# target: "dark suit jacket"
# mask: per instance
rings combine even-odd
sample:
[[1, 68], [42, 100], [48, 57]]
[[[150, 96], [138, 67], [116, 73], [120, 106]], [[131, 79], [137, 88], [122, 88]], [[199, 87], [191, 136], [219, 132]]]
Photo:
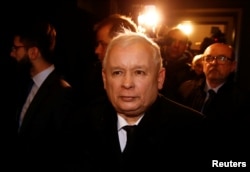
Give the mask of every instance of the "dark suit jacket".
[[[250, 121], [249, 104], [249, 92], [246, 90], [241, 90], [233, 80], [234, 79], [230, 77], [219, 89], [212, 102], [208, 113], [206, 119], [210, 129], [210, 141], [211, 145], [215, 146], [214, 151], [214, 158], [218, 158], [220, 160], [225, 161], [228, 159], [232, 159], [236, 161], [246, 161], [250, 162], [249, 156], [250, 152], [249, 141]], [[200, 80], [193, 80], [187, 81], [183, 83], [183, 88], [185, 88], [183, 96], [183, 103], [188, 106], [197, 110], [200, 111], [203, 105], [206, 94], [204, 90], [205, 84], [205, 78]]]
[[[160, 95], [159, 95], [154, 104], [146, 111], [144, 116], [138, 125], [136, 136], [136, 140], [135, 147], [132, 154], [125, 158], [123, 156], [121, 152], [118, 136], [117, 123], [117, 113], [108, 100], [99, 101], [79, 114], [79, 117], [84, 117], [84, 120], [74, 120], [83, 123], [74, 124], [75, 129], [72, 133], [76, 134], [77, 141], [74, 141], [74, 146], [76, 154], [74, 154], [77, 158], [85, 156], [92, 170], [91, 171], [148, 171], [165, 171], [173, 168], [177, 169], [183, 167], [192, 169], [202, 167], [210, 167], [210, 160], [207, 162], [207, 148], [204, 149], [205, 145], [204, 138], [206, 138], [205, 125], [205, 120], [203, 115], [198, 112], [176, 103]], [[87, 162], [82, 160], [78, 162]], [[84, 142], [80, 142], [81, 138]]]
[[[208, 113], [207, 118], [213, 122], [219, 126], [217, 127], [228, 125], [236, 125], [239, 121], [239, 126], [244, 123], [245, 118], [245, 114], [250, 115], [249, 110], [243, 107], [249, 100], [246, 93], [238, 87], [236, 82], [234, 82], [232, 75], [219, 89], [212, 102]], [[183, 89], [182, 94], [182, 103], [186, 105], [199, 111], [201, 111], [206, 96], [206, 92], [204, 90], [206, 83], [205, 78], [197, 80], [190, 80], [183, 83], [182, 88]]]
[[[41, 86], [38, 91], [30, 105], [24, 117], [22, 125], [18, 134], [17, 152], [22, 155], [23, 153], [26, 157], [24, 164], [20, 158], [19, 160], [26, 170], [29, 165], [27, 167], [25, 161], [31, 161], [30, 164], [36, 164], [36, 168], [42, 169], [38, 164], [42, 165], [44, 168], [45, 164], [50, 163], [50, 161], [54, 161], [55, 156], [59, 153], [59, 148], [60, 146], [59, 139], [62, 135], [61, 134], [66, 117], [70, 112], [71, 108], [73, 108], [73, 102], [72, 97], [73, 95], [71, 86], [56, 73], [54, 70], [46, 79]], [[38, 169], [34, 170], [37, 171]]]

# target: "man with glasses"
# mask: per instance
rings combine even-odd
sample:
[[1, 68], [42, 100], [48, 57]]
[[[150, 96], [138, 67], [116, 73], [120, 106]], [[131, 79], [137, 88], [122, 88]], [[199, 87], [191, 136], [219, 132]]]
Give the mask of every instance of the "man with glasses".
[[19, 82], [17, 86], [20, 91], [16, 116], [16, 122], [18, 127], [16, 129], [17, 140], [16, 151], [18, 156], [18, 170], [22, 170], [43, 171], [53, 164], [56, 157], [59, 158], [57, 150], [60, 147], [58, 141], [62, 128], [64, 122], [73, 105], [72, 92], [72, 87], [62, 77], [58, 72], [54, 64], [54, 53], [56, 30], [52, 25], [46, 21], [40, 21], [24, 24], [14, 32], [12, 49], [10, 54], [12, 58], [16, 60], [19, 68]]
[[[241, 106], [245, 99], [241, 90], [237, 87], [237, 83], [235, 81], [235, 73], [237, 65], [233, 48], [227, 44], [221, 43], [214, 43], [206, 48], [203, 55], [203, 71], [206, 77], [198, 80], [191, 80], [187, 81], [182, 84], [182, 93], [182, 103], [202, 112], [206, 115], [209, 120], [215, 124], [222, 125], [230, 125], [234, 122], [239, 121], [241, 116], [240, 111], [242, 110]], [[211, 94], [213, 94], [213, 98], [208, 106], [207, 100], [211, 99]]]
[[206, 48], [203, 55], [203, 70], [205, 77], [201, 79], [187, 81], [182, 84], [182, 88], [185, 88], [182, 94], [182, 103], [199, 111], [205, 114], [209, 128], [212, 134], [210, 140], [206, 145], [210, 147], [211, 153], [214, 158], [227, 159], [241, 159], [241, 161], [247, 161], [246, 157], [249, 155], [249, 142], [246, 136], [249, 135], [249, 108], [247, 108], [249, 100], [247, 99], [248, 91], [244, 91], [239, 88], [235, 79], [235, 75], [237, 64], [233, 48], [229, 45], [222, 43], [214, 43]]

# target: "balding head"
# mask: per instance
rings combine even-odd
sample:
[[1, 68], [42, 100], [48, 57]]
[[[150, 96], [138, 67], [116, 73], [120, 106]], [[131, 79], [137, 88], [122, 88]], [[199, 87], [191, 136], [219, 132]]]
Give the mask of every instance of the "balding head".
[[214, 88], [226, 82], [231, 74], [235, 72], [236, 68], [236, 64], [233, 48], [229, 45], [222, 43], [215, 43], [209, 46], [208, 46], [204, 52], [203, 61], [203, 70], [206, 77], [207, 82], [210, 86], [210, 87]]

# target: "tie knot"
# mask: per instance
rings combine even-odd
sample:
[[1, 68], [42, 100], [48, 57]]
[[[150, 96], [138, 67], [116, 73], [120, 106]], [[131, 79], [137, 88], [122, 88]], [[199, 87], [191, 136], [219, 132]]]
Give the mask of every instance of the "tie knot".
[[214, 96], [216, 93], [214, 90], [210, 89], [208, 90], [209, 96]]
[[129, 135], [129, 133], [133, 133], [135, 131], [136, 125], [127, 125], [122, 128], [125, 130]]
[[210, 94], [216, 94], [214, 90], [213, 89], [209, 89], [208, 92]]

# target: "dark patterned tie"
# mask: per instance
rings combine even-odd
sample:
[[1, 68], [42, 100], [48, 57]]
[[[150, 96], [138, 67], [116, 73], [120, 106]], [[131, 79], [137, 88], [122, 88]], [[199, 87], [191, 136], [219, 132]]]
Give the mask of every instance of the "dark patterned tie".
[[209, 96], [207, 100], [204, 104], [202, 112], [203, 114], [208, 115], [208, 114], [210, 110], [211, 102], [212, 102], [216, 94], [214, 90], [210, 89], [209, 91], [208, 89]]
[[124, 153], [126, 152], [127, 153], [131, 151], [133, 147], [135, 136], [136, 125], [126, 125], [128, 126], [124, 126], [123, 129], [126, 130], [127, 136], [127, 140], [125, 148], [123, 152]]

